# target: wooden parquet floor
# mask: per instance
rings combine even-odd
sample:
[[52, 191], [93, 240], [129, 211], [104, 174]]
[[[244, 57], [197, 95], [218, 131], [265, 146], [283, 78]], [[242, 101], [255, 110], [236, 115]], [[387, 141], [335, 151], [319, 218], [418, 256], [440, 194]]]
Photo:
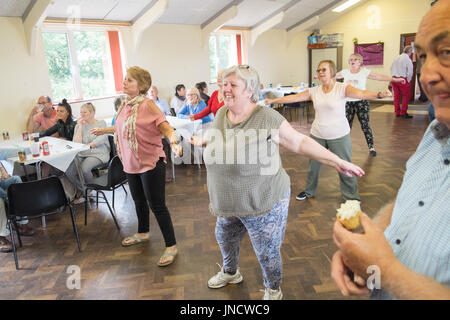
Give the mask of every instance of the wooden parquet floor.
[[[0, 299], [155, 299], [168, 300], [177, 299], [260, 300], [263, 294], [258, 290], [263, 288], [261, 271], [248, 237], [244, 238], [241, 247], [240, 266], [244, 281], [240, 284], [214, 290], [207, 287], [207, 280], [219, 270], [217, 263], [221, 263], [221, 255], [214, 236], [215, 219], [208, 211], [209, 200], [206, 185], [206, 170], [195, 165], [176, 166], [176, 181], [166, 185], [166, 199], [173, 221], [178, 244], [179, 254], [174, 264], [165, 268], [157, 267], [157, 262], [164, 249], [163, 239], [153, 214], [151, 214], [150, 242], [128, 247], [120, 246], [122, 238], [137, 231], [137, 222], [131, 197], [119, 189], [116, 198], [116, 215], [121, 228], [120, 232], [116, 229], [105, 204], [100, 204], [98, 209], [93, 202], [88, 217], [88, 225], [84, 226], [84, 205], [76, 205], [77, 221], [83, 252], [78, 252], [68, 212], [47, 217], [47, 229], [42, 229], [38, 220], [31, 221], [37, 232], [33, 237], [22, 238], [24, 245], [18, 252], [21, 269], [16, 272], [12, 253], [0, 253]], [[330, 260], [336, 249], [332, 239], [332, 231], [336, 210], [341, 203], [337, 171], [327, 167], [322, 168], [316, 198], [298, 202], [294, 197], [304, 187], [308, 164], [307, 158], [282, 150], [283, 165], [291, 178], [292, 192], [285, 240], [282, 249], [284, 266], [282, 287], [285, 299], [356, 299], [342, 297], [330, 276]], [[428, 124], [426, 115], [416, 115], [410, 120], [395, 118], [392, 113], [371, 113], [371, 123], [378, 155], [374, 158], [369, 156], [365, 141], [357, 119], [352, 130], [353, 161], [366, 171], [366, 176], [358, 180], [363, 209], [371, 218], [384, 205], [393, 200], [401, 183], [407, 160], [415, 150]], [[71, 274], [66, 272], [71, 264], [80, 267], [81, 289], [68, 289], [67, 282]], [[292, 124], [300, 131], [308, 134], [310, 125], [303, 120], [301, 127], [298, 121]]]

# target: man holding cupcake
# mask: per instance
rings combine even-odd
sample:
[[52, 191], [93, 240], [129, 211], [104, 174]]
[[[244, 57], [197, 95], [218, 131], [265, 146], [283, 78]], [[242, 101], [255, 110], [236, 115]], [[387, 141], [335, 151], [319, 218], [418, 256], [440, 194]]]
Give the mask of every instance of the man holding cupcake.
[[388, 205], [380, 211], [373, 221], [364, 213], [359, 216], [364, 233], [354, 233], [346, 229], [338, 220], [334, 226], [334, 240], [339, 249], [332, 258], [331, 275], [344, 296], [366, 294], [369, 290], [364, 286], [358, 286], [348, 274], [349, 270], [365, 278], [369, 276], [367, 270], [372, 266], [378, 267], [381, 284], [381, 289], [373, 289], [371, 299], [450, 299], [450, 117], [450, 2], [441, 0], [436, 3], [422, 19], [415, 41], [415, 47], [423, 65], [420, 81], [425, 92], [435, 107], [436, 118], [429, 126], [414, 155], [408, 160], [404, 177], [395, 202]]

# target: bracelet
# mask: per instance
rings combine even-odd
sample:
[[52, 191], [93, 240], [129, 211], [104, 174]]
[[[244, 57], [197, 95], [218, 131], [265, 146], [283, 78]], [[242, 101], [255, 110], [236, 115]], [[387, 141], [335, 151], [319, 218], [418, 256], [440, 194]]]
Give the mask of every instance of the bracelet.
[[380, 99], [384, 98], [382, 97], [382, 93], [380, 92], [377, 93], [377, 98]]

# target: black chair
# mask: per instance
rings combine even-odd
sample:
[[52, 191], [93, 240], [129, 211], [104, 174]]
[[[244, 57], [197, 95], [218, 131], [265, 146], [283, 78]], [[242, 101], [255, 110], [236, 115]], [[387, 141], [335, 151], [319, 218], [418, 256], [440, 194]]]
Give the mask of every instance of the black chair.
[[[120, 228], [115, 217], [112, 209], [103, 191], [112, 191], [112, 198], [113, 206], [114, 208], [115, 189], [121, 186], [125, 189], [123, 185], [127, 183], [127, 178], [125, 173], [123, 170], [123, 166], [121, 161], [118, 156], [114, 156], [111, 160], [108, 165], [108, 174], [99, 177], [94, 179], [90, 182], [85, 185], [85, 199], [88, 199], [88, 192], [91, 190], [96, 191], [97, 203], [98, 207], [98, 197], [99, 193], [102, 195], [105, 202], [103, 202], [107, 204], [115, 224], [120, 231]], [[87, 201], [86, 200], [85, 205], [85, 225], [87, 225]]]
[[[28, 182], [13, 184], [8, 188], [8, 207], [7, 214], [16, 267], [17, 270], [19, 267], [17, 253], [12, 225], [14, 222], [15, 229], [18, 230], [17, 223], [17, 218], [26, 217], [29, 219], [40, 217], [59, 212], [67, 206], [69, 207], [73, 228], [76, 238], [79, 252], [81, 248], [74, 212], [71, 204], [66, 196], [61, 182], [58, 177], [53, 176], [45, 179]], [[17, 232], [20, 247], [22, 247], [21, 234]]]
[[[114, 135], [108, 135], [108, 139], [110, 146], [110, 161], [115, 155], [116, 157], [117, 152], [116, 147], [114, 141]], [[101, 171], [106, 170], [108, 167], [108, 163], [104, 163], [106, 164], [101, 164], [96, 166], [91, 169], [93, 176], [98, 177], [101, 175]]]
[[[289, 110], [290, 118], [292, 122], [292, 116], [291, 111], [294, 110], [295, 110], [297, 116], [297, 111], [298, 109], [302, 109], [302, 116], [299, 121], [301, 126], [302, 117], [303, 119], [305, 116], [305, 110], [306, 112], [306, 119], [308, 124], [308, 112], [307, 107], [308, 109], [308, 104], [305, 102], [297, 102], [293, 103], [285, 104], [283, 106], [283, 116], [286, 117], [286, 111]], [[288, 93], [290, 94], [285, 94], [284, 96], [290, 95], [296, 93]]]

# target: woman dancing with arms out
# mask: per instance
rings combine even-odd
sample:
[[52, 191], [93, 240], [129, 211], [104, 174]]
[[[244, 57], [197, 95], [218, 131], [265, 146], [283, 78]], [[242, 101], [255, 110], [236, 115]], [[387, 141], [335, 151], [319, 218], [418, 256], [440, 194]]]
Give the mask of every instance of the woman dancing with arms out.
[[263, 272], [265, 290], [264, 299], [281, 299], [282, 262], [280, 251], [284, 236], [287, 219], [290, 194], [290, 178], [282, 167], [278, 144], [294, 152], [308, 156], [333, 167], [343, 174], [361, 176], [365, 173], [362, 169], [340, 158], [321, 146], [311, 138], [305, 136], [293, 129], [287, 121], [277, 112], [270, 108], [258, 106], [260, 85], [258, 73], [250, 66], [235, 66], [226, 70], [223, 75], [223, 91], [225, 104], [216, 114], [215, 119], [204, 140], [194, 136], [191, 141], [194, 145], [205, 146], [204, 156], [207, 172], [207, 184], [210, 200], [210, 212], [217, 217], [215, 235], [222, 254], [223, 266], [219, 272], [208, 281], [209, 288], [220, 288], [230, 283], [240, 283], [243, 278], [239, 271], [239, 248], [242, 239], [247, 231]]
[[[322, 85], [308, 89], [297, 94], [275, 99], [266, 99], [265, 104], [278, 103], [291, 103], [312, 100], [315, 111], [315, 118], [312, 124], [310, 135], [311, 138], [343, 159], [350, 162], [351, 158], [352, 148], [350, 136], [350, 128], [345, 113], [345, 105], [347, 97], [360, 99], [380, 99], [392, 95], [388, 90], [384, 93], [357, 89], [349, 85], [337, 82], [334, 79], [336, 72], [336, 68], [334, 62], [329, 60], [320, 61], [317, 71], [319, 79], [322, 83]], [[321, 163], [311, 158], [309, 165], [306, 188], [296, 196], [296, 200], [305, 200], [303, 199], [314, 197], [318, 184], [318, 179], [321, 166]], [[360, 200], [358, 189], [357, 181], [355, 177], [349, 177], [344, 174], [339, 173], [340, 183], [343, 200]]]
[[[366, 83], [367, 79], [392, 82], [406, 82], [404, 78], [399, 78], [378, 74], [365, 67], [360, 68], [363, 64], [363, 57], [359, 54], [355, 53], [350, 56], [348, 61], [351, 68], [342, 70], [336, 74], [336, 79], [343, 79], [344, 83], [352, 86], [361, 90], [366, 90]], [[356, 113], [366, 140], [369, 150], [370, 156], [376, 156], [376, 153], [374, 145], [372, 130], [369, 123], [369, 114], [370, 110], [369, 105], [369, 101], [364, 99], [348, 98], [345, 106], [346, 110], [346, 117], [349, 123], [350, 129], [352, 126], [353, 120]]]
[[175, 154], [180, 156], [182, 152], [173, 129], [168, 123], [164, 115], [160, 110], [146, 95], [151, 85], [151, 77], [148, 71], [137, 67], [130, 67], [127, 72], [123, 85], [123, 91], [127, 96], [126, 100], [119, 108], [114, 127], [98, 129], [93, 129], [93, 133], [98, 135], [108, 133], [114, 133], [114, 138], [118, 153], [122, 161], [124, 170], [126, 172], [131, 193], [135, 204], [138, 221], [138, 233], [126, 238], [122, 241], [122, 246], [130, 246], [149, 240], [149, 208], [147, 202], [149, 203], [158, 223], [164, 238], [166, 249], [158, 263], [159, 266], [165, 266], [173, 262], [177, 253], [176, 243], [173, 225], [165, 201], [165, 180], [166, 160], [162, 145], [162, 135], [169, 138], [171, 147]]

